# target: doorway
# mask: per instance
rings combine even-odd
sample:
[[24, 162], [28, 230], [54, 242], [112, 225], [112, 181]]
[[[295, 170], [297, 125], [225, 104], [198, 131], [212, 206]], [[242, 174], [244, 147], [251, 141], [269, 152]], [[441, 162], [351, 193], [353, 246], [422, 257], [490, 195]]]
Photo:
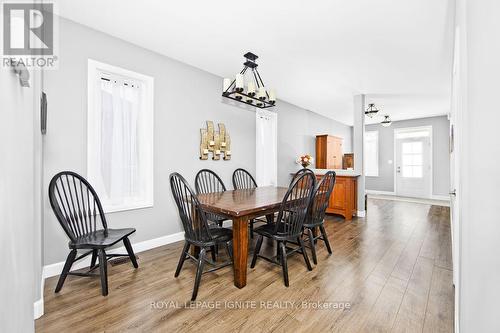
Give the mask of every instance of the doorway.
[[431, 198], [432, 194], [432, 126], [424, 126], [426, 127], [402, 128], [394, 130], [395, 164], [394, 176], [395, 190], [396, 195], [408, 197], [427, 198]]
[[275, 112], [271, 112], [264, 110], [258, 110], [256, 113], [256, 181], [259, 186], [277, 186], [277, 115]]

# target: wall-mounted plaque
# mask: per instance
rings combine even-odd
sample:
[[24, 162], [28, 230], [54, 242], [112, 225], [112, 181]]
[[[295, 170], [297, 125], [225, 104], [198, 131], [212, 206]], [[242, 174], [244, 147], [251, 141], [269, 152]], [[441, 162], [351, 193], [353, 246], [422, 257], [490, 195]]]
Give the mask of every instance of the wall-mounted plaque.
[[200, 160], [207, 160], [209, 153], [212, 153], [212, 160], [220, 160], [222, 154], [224, 160], [230, 160], [231, 156], [230, 137], [223, 122], [218, 124], [218, 131], [215, 130], [214, 125], [212, 121], [207, 121], [207, 128], [200, 130], [201, 137], [200, 146]]

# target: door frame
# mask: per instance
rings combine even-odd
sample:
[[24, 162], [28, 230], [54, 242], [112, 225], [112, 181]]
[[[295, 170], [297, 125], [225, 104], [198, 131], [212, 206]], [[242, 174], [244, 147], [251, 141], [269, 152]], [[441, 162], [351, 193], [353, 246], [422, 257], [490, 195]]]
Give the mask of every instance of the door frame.
[[397, 137], [396, 137], [398, 133], [411, 132], [421, 130], [429, 130], [430, 150], [430, 172], [429, 181], [430, 183], [428, 196], [423, 197], [427, 199], [432, 199], [433, 195], [433, 130], [432, 125], [427, 125], [425, 126], [421, 126], [398, 128], [394, 128], [393, 139], [393, 151], [394, 155], [393, 171], [394, 191], [395, 196], [398, 194], [397, 187]]

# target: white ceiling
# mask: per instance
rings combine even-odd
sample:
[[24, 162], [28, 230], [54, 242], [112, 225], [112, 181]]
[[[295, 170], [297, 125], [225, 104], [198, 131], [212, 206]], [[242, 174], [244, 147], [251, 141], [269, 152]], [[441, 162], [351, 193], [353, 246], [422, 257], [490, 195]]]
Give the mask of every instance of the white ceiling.
[[265, 0], [243, 1], [228, 0], [206, 1], [71, 0], [59, 2], [59, 11], [62, 16], [223, 77], [232, 76], [241, 70], [244, 52], [251, 51], [259, 55], [260, 72], [267, 86], [275, 87], [279, 98], [307, 109], [351, 125], [353, 121], [352, 110], [353, 95], [363, 93], [367, 95], [367, 102], [375, 102], [383, 114], [389, 114], [393, 120], [416, 118], [447, 113], [449, 109], [453, 34], [453, 0], [323, 0], [319, 1], [281, 0]]

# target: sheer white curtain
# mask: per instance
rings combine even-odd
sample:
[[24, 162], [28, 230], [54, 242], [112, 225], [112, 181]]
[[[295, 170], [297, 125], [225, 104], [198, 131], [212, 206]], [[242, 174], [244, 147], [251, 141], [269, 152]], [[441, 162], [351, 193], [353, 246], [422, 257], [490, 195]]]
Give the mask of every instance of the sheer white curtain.
[[140, 196], [139, 153], [138, 133], [139, 129], [138, 115], [140, 104], [140, 90], [136, 84], [128, 83], [118, 79], [100, 80], [100, 146], [98, 152], [99, 168], [98, 173], [100, 177], [107, 203], [113, 206], [126, 204]]
[[275, 113], [264, 110], [258, 110], [256, 113], [256, 179], [258, 186], [277, 186], [277, 114]]

